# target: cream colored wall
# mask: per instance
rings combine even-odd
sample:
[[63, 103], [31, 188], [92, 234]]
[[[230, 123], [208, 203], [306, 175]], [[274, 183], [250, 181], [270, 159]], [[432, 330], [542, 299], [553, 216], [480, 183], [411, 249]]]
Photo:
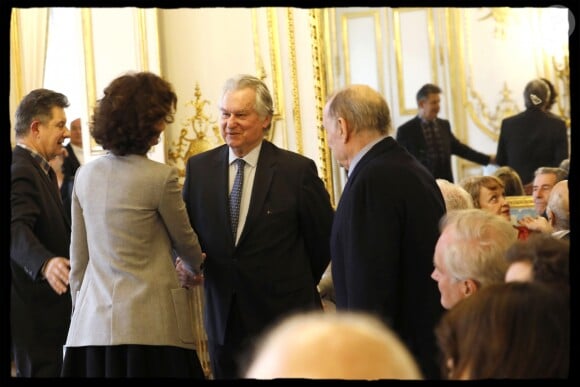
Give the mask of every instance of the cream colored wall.
[[[198, 85], [204, 113], [208, 120], [206, 138], [215, 146], [222, 140], [212, 130], [218, 118], [218, 101], [224, 79], [241, 72], [262, 76], [273, 92], [277, 112], [271, 139], [277, 145], [303, 154], [314, 159], [332, 194], [338, 197], [345, 178], [326, 150], [320, 117], [325, 95], [350, 82], [369, 83], [384, 94], [392, 110], [394, 129], [417, 112], [414, 97], [419, 86], [427, 82], [436, 82], [444, 89], [441, 116], [450, 119], [456, 135], [470, 145], [486, 153], [495, 153], [504, 90], [509, 90], [511, 101], [522, 111], [523, 105], [521, 93], [526, 82], [533, 77], [543, 76], [558, 81], [547, 50], [566, 43], [566, 38], [545, 29], [554, 26], [554, 15], [548, 24], [538, 9], [529, 8], [504, 10], [484, 8], [335, 8], [322, 11], [278, 7], [274, 8], [213, 8], [145, 9], [127, 8], [81, 9], [83, 32], [79, 33], [85, 44], [86, 80], [87, 100], [95, 101], [110, 80], [126, 70], [147, 70], [159, 73], [173, 83], [179, 98], [176, 120], [166, 131], [163, 143], [155, 148], [153, 158], [183, 167], [177, 141], [196, 137], [187, 121], [195, 114], [195, 109], [186, 103], [195, 99], [195, 89]], [[570, 112], [567, 83], [558, 82], [562, 103], [559, 111]], [[30, 38], [20, 37], [20, 53], [33, 52], [29, 46]], [[14, 79], [33, 72], [12, 71], [11, 84], [28, 85]], [[469, 166], [456, 159], [456, 177], [460, 177]], [[16, 70], [31, 60], [12, 60]], [[11, 102], [17, 93], [22, 87], [12, 87]], [[495, 33], [502, 27], [506, 33], [502, 39]], [[325, 44], [316, 40], [323, 34]], [[551, 36], [550, 46], [543, 36]], [[21, 31], [30, 31], [24, 24]]]

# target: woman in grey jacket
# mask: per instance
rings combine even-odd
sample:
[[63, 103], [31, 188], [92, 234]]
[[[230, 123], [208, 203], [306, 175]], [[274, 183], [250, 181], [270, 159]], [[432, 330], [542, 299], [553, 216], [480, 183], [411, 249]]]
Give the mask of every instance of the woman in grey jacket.
[[189, 289], [181, 286], [172, 258], [177, 255], [183, 264], [201, 280], [200, 269], [202, 254], [197, 235], [190, 224], [181, 195], [176, 168], [149, 159], [146, 152], [158, 142], [161, 133], [173, 119], [177, 97], [170, 83], [152, 73], [141, 72], [122, 75], [107, 86], [95, 109], [91, 129], [92, 137], [109, 153], [80, 167], [76, 174], [72, 198], [72, 232], [70, 254], [71, 269], [70, 278], [73, 312], [67, 339], [62, 377], [174, 377], [205, 378], [195, 349]]

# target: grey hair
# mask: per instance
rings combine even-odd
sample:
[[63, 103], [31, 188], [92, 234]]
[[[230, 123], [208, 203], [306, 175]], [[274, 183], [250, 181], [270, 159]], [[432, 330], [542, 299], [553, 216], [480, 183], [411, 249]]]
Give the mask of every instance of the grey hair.
[[508, 263], [505, 259], [506, 250], [517, 240], [517, 232], [507, 220], [496, 214], [479, 209], [450, 210], [441, 218], [440, 227], [441, 232], [448, 228], [453, 232], [453, 242], [443, 252], [443, 260], [451, 276], [459, 280], [472, 279], [483, 287], [493, 283], [504, 282], [505, 273], [508, 267]]
[[566, 171], [564, 169], [557, 167], [540, 167], [536, 169], [534, 173], [534, 177], [537, 177], [538, 175], [547, 174], [554, 174], [556, 177], [556, 182], [562, 181], [562, 180], [566, 179], [567, 175], [568, 175]]
[[445, 202], [446, 210], [449, 211], [459, 209], [463, 209], [474, 208], [473, 200], [471, 196], [464, 188], [445, 179], [438, 178], [436, 181], [442, 193]]
[[[556, 221], [553, 227], [558, 230], [570, 230], [570, 220], [569, 199], [569, 195], [564, 195], [564, 193], [559, 190], [555, 190], [553, 189], [550, 194], [548, 200], [547, 207], [547, 211], [551, 211], [556, 217]], [[568, 180], [563, 180], [558, 184], [564, 184], [568, 185]]]
[[[272, 117], [274, 113], [273, 99], [267, 85], [260, 79], [254, 76], [246, 74], [241, 74], [226, 81], [223, 87], [222, 98], [227, 92], [249, 88], [253, 89], [256, 93], [256, 100], [254, 106], [254, 108], [261, 118]], [[270, 129], [272, 121], [269, 124], [265, 129], [267, 131]]]
[[391, 129], [391, 118], [389, 106], [383, 96], [375, 90], [368, 86], [360, 85], [350, 85], [338, 91], [329, 98], [328, 103], [326, 107], [328, 116], [332, 118], [336, 118], [341, 117], [347, 121], [355, 133], [365, 130], [374, 130], [385, 135], [390, 133]]

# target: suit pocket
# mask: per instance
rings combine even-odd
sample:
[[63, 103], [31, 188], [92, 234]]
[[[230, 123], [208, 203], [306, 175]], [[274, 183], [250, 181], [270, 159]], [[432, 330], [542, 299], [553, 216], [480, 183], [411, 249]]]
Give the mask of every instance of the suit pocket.
[[182, 288], [171, 289], [176, 319], [179, 338], [185, 343], [194, 343], [194, 338], [192, 314], [191, 301], [191, 293], [188, 289]]

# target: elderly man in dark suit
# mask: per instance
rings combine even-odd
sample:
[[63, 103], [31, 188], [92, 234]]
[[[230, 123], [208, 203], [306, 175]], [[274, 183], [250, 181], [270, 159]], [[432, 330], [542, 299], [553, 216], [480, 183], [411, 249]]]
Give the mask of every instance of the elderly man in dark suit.
[[437, 117], [440, 109], [440, 95], [442, 91], [436, 84], [426, 84], [418, 90], [416, 97], [418, 108], [418, 115], [401, 125], [397, 130], [396, 139], [398, 143], [404, 147], [428, 169], [435, 178], [442, 178], [454, 182], [451, 164], [451, 155], [455, 155], [481, 165], [495, 164], [495, 157], [477, 151], [457, 139], [452, 132], [449, 121]]
[[69, 136], [64, 108], [69, 106], [67, 96], [47, 89], [35, 89], [22, 99], [16, 112], [15, 129], [17, 144], [12, 153], [11, 176], [11, 225], [10, 256], [11, 278], [10, 315], [12, 345], [17, 377], [60, 377], [64, 345], [70, 321], [71, 309], [71, 298], [68, 292], [69, 270], [70, 221], [64, 210], [55, 175], [48, 162], [63, 151], [62, 142]]
[[221, 132], [226, 144], [192, 157], [187, 161], [183, 195], [193, 228], [197, 231], [203, 251], [208, 255], [204, 263], [205, 319], [213, 377], [217, 379], [240, 377], [241, 368], [237, 361], [249, 342], [281, 317], [298, 310], [322, 309], [317, 285], [330, 260], [329, 237], [333, 214], [330, 198], [312, 160], [298, 154], [279, 148], [263, 138], [270, 127], [273, 115], [272, 97], [266, 85], [258, 78], [246, 75], [227, 80], [220, 104], [220, 120]]
[[439, 302], [438, 288], [430, 280], [433, 252], [439, 235], [438, 222], [445, 212], [444, 200], [435, 180], [427, 170], [389, 135], [391, 128], [390, 110], [384, 98], [376, 91], [365, 85], [351, 85], [330, 97], [324, 110], [323, 121], [329, 146], [335, 158], [348, 172], [348, 178], [334, 217], [330, 243], [333, 281], [335, 289], [337, 311], [344, 310], [367, 312], [378, 316], [396, 332], [413, 354], [427, 379], [437, 379], [439, 375], [436, 344], [433, 330], [443, 310]]

